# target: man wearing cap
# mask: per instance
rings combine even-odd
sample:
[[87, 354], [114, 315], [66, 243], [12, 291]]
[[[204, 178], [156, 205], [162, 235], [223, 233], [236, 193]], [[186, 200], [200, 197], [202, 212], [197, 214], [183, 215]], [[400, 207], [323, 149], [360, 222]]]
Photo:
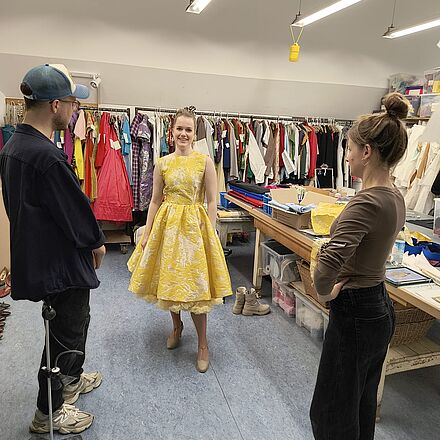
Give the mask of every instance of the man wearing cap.
[[[2, 183], [4, 204], [10, 221], [11, 251], [12, 298], [16, 300], [49, 301], [56, 313], [55, 318], [50, 321], [50, 343], [51, 367], [55, 365], [56, 358], [64, 351], [77, 350], [84, 353], [90, 316], [89, 298], [91, 289], [97, 288], [99, 284], [95, 271], [100, 265], [105, 254], [104, 237], [73, 170], [68, 163], [66, 154], [51, 141], [53, 131], [66, 129], [73, 113], [79, 106], [77, 99], [85, 99], [90, 95], [86, 86], [75, 85], [65, 66], [47, 64], [33, 68], [26, 74], [20, 87], [25, 99], [26, 115], [23, 124], [18, 125], [14, 134], [0, 153], [0, 172]], [[93, 415], [79, 410], [73, 404], [81, 394], [89, 392], [100, 385], [103, 376], [98, 372], [87, 374], [83, 372], [84, 355], [74, 354], [60, 355], [56, 363], [62, 374], [52, 379], [53, 420], [54, 429], [65, 434], [82, 432], [93, 423]], [[41, 368], [38, 375], [39, 391], [35, 416], [30, 426], [31, 432], [44, 433], [49, 432], [49, 416], [47, 379]], [[47, 365], [44, 351], [41, 366]]]

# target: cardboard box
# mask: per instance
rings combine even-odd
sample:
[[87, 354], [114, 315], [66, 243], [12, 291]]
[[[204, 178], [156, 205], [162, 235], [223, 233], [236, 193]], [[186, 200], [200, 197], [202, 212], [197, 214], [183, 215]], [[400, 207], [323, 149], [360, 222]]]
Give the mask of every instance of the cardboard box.
[[[271, 195], [272, 199], [282, 204], [293, 203], [305, 206], [312, 204], [318, 205], [320, 202], [331, 203], [336, 203], [337, 199], [333, 197], [310, 190], [306, 191], [303, 200], [299, 203], [297, 189], [293, 188], [286, 189], [271, 189]], [[311, 229], [311, 212], [300, 214], [283, 210], [274, 206], [272, 208], [272, 218], [295, 229]]]

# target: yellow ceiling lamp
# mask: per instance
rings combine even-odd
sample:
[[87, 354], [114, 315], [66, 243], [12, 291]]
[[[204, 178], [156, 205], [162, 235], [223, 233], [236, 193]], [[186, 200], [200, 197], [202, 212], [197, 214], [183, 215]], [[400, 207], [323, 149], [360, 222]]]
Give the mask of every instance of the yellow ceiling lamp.
[[302, 26], [298, 37], [296, 39], [293, 30], [293, 26], [296, 21], [300, 18], [301, 14], [301, 8], [302, 0], [299, 0], [299, 3], [298, 12], [290, 26], [291, 35], [292, 37], [293, 43], [290, 48], [289, 61], [292, 62], [297, 62], [299, 58], [300, 48], [299, 41], [302, 35], [303, 30]]
[[[338, 12], [363, 0], [341, 0], [326, 7], [310, 15], [303, 18], [301, 16], [301, 0], [299, 0], [299, 10], [290, 26], [291, 31], [293, 40], [293, 44], [290, 48], [290, 54], [289, 59], [292, 63], [298, 61], [300, 47], [298, 43], [301, 37], [304, 26], [311, 24], [328, 16]], [[293, 33], [293, 27], [300, 27], [301, 29], [300, 34], [296, 40]]]
[[291, 33], [293, 41], [293, 43], [290, 48], [290, 52], [289, 59], [290, 62], [297, 62], [299, 57], [300, 49], [300, 45], [298, 44], [301, 37], [302, 36], [303, 28], [301, 28], [298, 38], [296, 40], [293, 31], [292, 26], [290, 26]]

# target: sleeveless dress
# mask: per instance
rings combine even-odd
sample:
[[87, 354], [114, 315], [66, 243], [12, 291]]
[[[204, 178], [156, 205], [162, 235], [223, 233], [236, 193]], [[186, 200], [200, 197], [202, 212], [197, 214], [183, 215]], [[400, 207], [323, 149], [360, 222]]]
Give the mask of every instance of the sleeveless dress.
[[193, 150], [188, 156], [179, 156], [174, 153], [159, 159], [157, 165], [160, 169], [164, 184], [164, 199], [155, 217], [147, 244], [143, 250], [140, 241], [128, 262], [128, 267], [132, 274], [129, 290], [148, 301], [156, 303], [159, 308], [175, 312], [185, 310], [196, 314], [209, 313], [213, 305], [222, 304], [222, 298], [232, 295], [231, 283], [222, 247], [216, 232], [211, 223], [204, 205], [205, 195], [204, 191], [206, 155]]

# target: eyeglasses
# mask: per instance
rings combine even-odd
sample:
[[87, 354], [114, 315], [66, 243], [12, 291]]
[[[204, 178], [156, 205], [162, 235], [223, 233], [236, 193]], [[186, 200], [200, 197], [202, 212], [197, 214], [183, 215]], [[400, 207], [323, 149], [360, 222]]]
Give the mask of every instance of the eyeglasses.
[[[81, 105], [81, 104], [78, 100], [74, 100], [74, 101], [58, 99], [58, 101], [64, 102], [66, 103], [70, 103], [72, 106], [73, 111], [78, 111], [80, 109]], [[53, 102], [52, 100], [51, 102]]]

